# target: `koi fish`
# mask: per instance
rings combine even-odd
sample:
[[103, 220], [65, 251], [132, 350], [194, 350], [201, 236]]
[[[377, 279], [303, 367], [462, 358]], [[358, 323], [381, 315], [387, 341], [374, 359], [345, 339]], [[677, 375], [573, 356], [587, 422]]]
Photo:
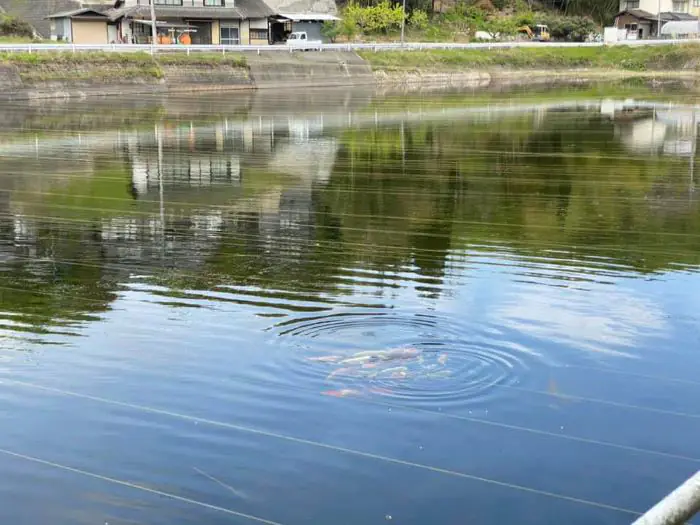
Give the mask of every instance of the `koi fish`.
[[355, 356], [340, 360], [337, 364], [350, 365], [361, 365], [365, 363], [370, 362], [376, 359], [376, 357], [370, 356]]
[[447, 363], [448, 358], [448, 354], [444, 353], [441, 353], [437, 360], [439, 364], [444, 365]]
[[358, 352], [352, 355], [349, 359], [366, 359], [367, 361], [382, 360], [407, 359], [416, 357], [421, 353], [418, 349], [411, 347], [405, 348], [398, 348], [387, 350], [378, 350]]
[[360, 391], [353, 389], [342, 389], [338, 390], [331, 390], [320, 392], [324, 395], [335, 397], [345, 397], [349, 396], [360, 395], [361, 393]]
[[333, 371], [327, 376], [326, 380], [332, 379], [337, 376], [354, 376], [358, 375], [358, 369], [351, 367], [342, 367], [344, 368], [339, 368]]
[[388, 376], [392, 378], [404, 378], [408, 376], [408, 369], [404, 365], [400, 367], [393, 367], [384, 369], [377, 372], [374, 376], [377, 377], [384, 377]]
[[342, 356], [330, 355], [325, 356], [307, 357], [306, 360], [314, 362], [331, 363], [336, 363], [343, 359]]

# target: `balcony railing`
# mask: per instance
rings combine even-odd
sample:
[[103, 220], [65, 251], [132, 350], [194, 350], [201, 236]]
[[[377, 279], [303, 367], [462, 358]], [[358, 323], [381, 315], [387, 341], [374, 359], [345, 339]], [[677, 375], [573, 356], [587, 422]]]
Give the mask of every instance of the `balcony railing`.
[[[233, 0], [154, 0], [154, 5], [158, 7], [222, 7], [233, 6], [234, 2]], [[149, 6], [151, 0], [137, 0], [137, 5], [142, 5]]]

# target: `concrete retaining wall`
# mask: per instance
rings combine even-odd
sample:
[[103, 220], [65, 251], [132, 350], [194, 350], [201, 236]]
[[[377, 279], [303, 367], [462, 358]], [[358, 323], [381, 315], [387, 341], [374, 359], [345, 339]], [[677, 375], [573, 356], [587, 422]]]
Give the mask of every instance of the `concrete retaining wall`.
[[[120, 75], [117, 64], [108, 76], [104, 70], [109, 64], [83, 64], [65, 71], [49, 66], [38, 66], [23, 64], [21, 69], [14, 65], [0, 65], [0, 100], [13, 100], [47, 98], [81, 98], [98, 95], [104, 96], [143, 93], [248, 89], [284, 89], [291, 88], [366, 85], [375, 83], [375, 78], [369, 65], [355, 53], [341, 52], [297, 52], [291, 53], [279, 53], [260, 55], [252, 53], [246, 56], [248, 67], [240, 67], [229, 64], [216, 64], [196, 63], [196, 56], [190, 64], [144, 66], [143, 72], [130, 70], [128, 75]], [[155, 77], [146, 67], [159, 67], [163, 74], [163, 78]]]
[[251, 76], [256, 87], [262, 89], [266, 88], [305, 87], [348, 86], [366, 84], [371, 84], [375, 82], [371, 67], [355, 53], [349, 52], [296, 52], [292, 53], [274, 53], [247, 56]]

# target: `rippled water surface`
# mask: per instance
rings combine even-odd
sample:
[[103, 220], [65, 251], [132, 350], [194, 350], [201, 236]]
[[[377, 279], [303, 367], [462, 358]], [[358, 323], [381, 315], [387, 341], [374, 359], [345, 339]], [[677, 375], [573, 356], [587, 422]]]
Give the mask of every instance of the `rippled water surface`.
[[627, 86], [564, 89], [398, 94], [353, 90], [170, 96], [72, 103], [22, 103], [0, 109], [0, 299], [0, 524], [266, 524], [626, 524], [700, 467], [700, 367], [700, 213], [695, 170], [697, 131], [694, 88]]

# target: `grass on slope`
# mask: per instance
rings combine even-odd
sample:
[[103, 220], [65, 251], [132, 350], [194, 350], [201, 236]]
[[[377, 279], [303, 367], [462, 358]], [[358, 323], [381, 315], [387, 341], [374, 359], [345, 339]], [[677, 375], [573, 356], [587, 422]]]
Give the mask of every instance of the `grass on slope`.
[[361, 55], [375, 70], [394, 71], [422, 70], [427, 71], [453, 70], [458, 68], [471, 69], [505, 68], [526, 69], [546, 69], [587, 68], [620, 69], [635, 71], [666, 71], [684, 69], [695, 70], [700, 69], [700, 45], [695, 44], [644, 46], [629, 46], [581, 47], [564, 48], [549, 46], [544, 43], [536, 47], [500, 49], [438, 50], [410, 51], [387, 51], [381, 52], [363, 51]]

